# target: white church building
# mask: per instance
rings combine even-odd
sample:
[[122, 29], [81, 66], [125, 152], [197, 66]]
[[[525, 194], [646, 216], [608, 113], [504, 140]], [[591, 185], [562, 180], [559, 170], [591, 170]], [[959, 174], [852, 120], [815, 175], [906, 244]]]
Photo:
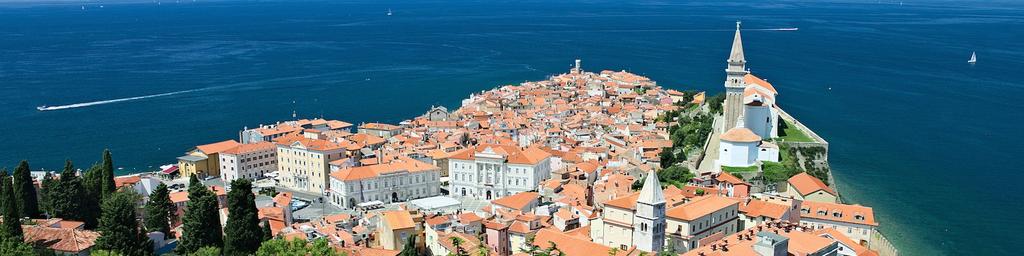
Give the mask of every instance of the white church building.
[[777, 145], [763, 140], [778, 137], [779, 109], [775, 102], [778, 92], [770, 83], [752, 74], [746, 69], [739, 22], [738, 22], [726, 71], [727, 77], [725, 82], [726, 94], [724, 105], [724, 123], [720, 137], [719, 156], [716, 164], [720, 166], [743, 167], [753, 166], [759, 161], [779, 162], [779, 149]]

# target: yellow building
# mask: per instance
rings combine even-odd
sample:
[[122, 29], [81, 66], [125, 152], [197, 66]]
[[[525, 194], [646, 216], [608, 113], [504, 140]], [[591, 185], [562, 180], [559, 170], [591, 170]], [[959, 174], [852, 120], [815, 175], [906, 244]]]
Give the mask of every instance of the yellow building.
[[787, 183], [787, 187], [785, 194], [794, 198], [805, 201], [810, 201], [832, 203], [838, 202], [838, 197], [834, 190], [829, 187], [820, 180], [804, 172], [803, 172], [790, 178]]
[[321, 194], [328, 190], [330, 173], [330, 162], [345, 157], [346, 148], [341, 144], [328, 141], [320, 138], [318, 133], [306, 133], [304, 134], [293, 134], [281, 137], [276, 140], [277, 148], [277, 167], [280, 177], [280, 185], [299, 191]]
[[215, 176], [220, 176], [219, 153], [236, 147], [240, 145], [237, 141], [231, 140], [197, 146], [193, 149], [187, 152], [184, 156], [178, 157], [178, 164], [182, 177], [189, 177], [194, 174], [200, 177]]
[[400, 210], [390, 211], [381, 212], [380, 221], [378, 227], [379, 237], [378, 241], [382, 249], [393, 250], [402, 250], [409, 236], [414, 236], [418, 235], [415, 223], [412, 216], [408, 211]]

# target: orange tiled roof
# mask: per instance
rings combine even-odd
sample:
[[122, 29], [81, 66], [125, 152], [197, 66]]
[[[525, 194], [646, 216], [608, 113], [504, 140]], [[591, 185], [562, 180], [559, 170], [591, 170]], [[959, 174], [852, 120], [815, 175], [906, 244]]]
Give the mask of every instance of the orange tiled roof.
[[800, 194], [805, 196], [820, 190], [823, 190], [830, 194], [835, 195], [834, 191], [820, 180], [810, 175], [805, 172], [802, 172], [788, 179], [788, 183], [794, 187]]
[[229, 140], [208, 144], [196, 146], [197, 149], [205, 154], [212, 154], [217, 153], [236, 147], [241, 144], [236, 141], [230, 140]]
[[22, 226], [24, 241], [27, 243], [44, 246], [50, 249], [60, 252], [78, 253], [90, 249], [94, 245], [96, 240], [100, 235], [98, 232], [83, 230], [60, 228], [56, 228], [37, 226]]
[[498, 205], [508, 208], [518, 210], [523, 210], [529, 203], [534, 201], [539, 200], [540, 195], [535, 192], [522, 192], [512, 195], [493, 200], [490, 203]]
[[262, 151], [269, 151], [276, 150], [276, 145], [273, 143], [264, 141], [264, 142], [255, 143], [247, 144], [241, 144], [235, 147], [222, 151], [223, 153], [228, 154], [237, 155], [255, 152]]
[[411, 216], [408, 211], [398, 210], [394, 211], [389, 211], [381, 212], [383, 221], [387, 224], [387, 227], [393, 230], [402, 229], [406, 229], [415, 227], [415, 223], [413, 221]]
[[777, 94], [777, 90], [768, 82], [752, 74], [747, 74], [744, 76], [744, 80], [745, 84], [751, 84], [760, 86], [768, 90], [773, 93]]
[[399, 171], [418, 172], [439, 170], [439, 168], [431, 164], [426, 163], [406, 157], [400, 156], [398, 160], [391, 161], [385, 164], [377, 164], [338, 170], [333, 172], [330, 174], [332, 178], [344, 181], [361, 180], [376, 177], [380, 175]]
[[761, 140], [763, 138], [753, 133], [750, 129], [739, 127], [729, 129], [729, 130], [721, 135], [720, 134], [720, 139], [724, 141], [737, 142], [756, 142]]
[[718, 196], [706, 196], [697, 198], [690, 202], [670, 209], [666, 211], [666, 216], [670, 218], [688, 221], [694, 220], [701, 217], [714, 212], [734, 205], [738, 205], [739, 202], [730, 198]]
[[875, 226], [879, 225], [875, 221], [872, 208], [864, 206], [810, 201], [805, 201], [802, 203], [801, 218], [806, 219], [820, 219], [846, 223], [860, 224], [864, 225]]

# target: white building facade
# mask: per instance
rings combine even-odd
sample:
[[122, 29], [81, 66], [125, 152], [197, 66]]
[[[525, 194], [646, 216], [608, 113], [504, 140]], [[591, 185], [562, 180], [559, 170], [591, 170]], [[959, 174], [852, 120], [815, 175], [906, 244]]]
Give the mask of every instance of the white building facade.
[[379, 201], [387, 203], [408, 201], [414, 199], [436, 196], [440, 195], [440, 168], [408, 157], [401, 157], [389, 163], [341, 169], [333, 164], [332, 168], [329, 199], [331, 203], [343, 208], [352, 208], [361, 203], [375, 201]]
[[522, 192], [537, 190], [541, 182], [549, 178], [551, 170], [551, 155], [543, 150], [536, 148], [521, 149], [515, 146], [495, 145], [482, 145], [458, 151], [449, 158], [450, 194], [457, 197], [471, 197], [480, 199], [489, 200], [507, 196]]
[[231, 149], [223, 151], [219, 154], [221, 169], [221, 178], [226, 184], [230, 184], [230, 181], [241, 178], [252, 180], [256, 180], [262, 178], [268, 173], [277, 171], [277, 147], [272, 142], [261, 142], [252, 144], [243, 144]]

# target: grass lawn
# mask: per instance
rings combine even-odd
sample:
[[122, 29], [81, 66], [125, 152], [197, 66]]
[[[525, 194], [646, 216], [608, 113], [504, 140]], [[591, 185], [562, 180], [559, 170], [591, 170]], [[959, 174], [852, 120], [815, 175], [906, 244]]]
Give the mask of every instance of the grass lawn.
[[738, 167], [722, 166], [721, 169], [731, 174], [734, 173], [752, 172], [756, 172], [759, 170], [758, 166], [754, 165], [755, 166], [743, 167]]
[[780, 137], [782, 141], [793, 142], [814, 142], [814, 140], [807, 135], [800, 131], [797, 127], [793, 125], [788, 121], [780, 118], [783, 122], [783, 129], [782, 133]]

